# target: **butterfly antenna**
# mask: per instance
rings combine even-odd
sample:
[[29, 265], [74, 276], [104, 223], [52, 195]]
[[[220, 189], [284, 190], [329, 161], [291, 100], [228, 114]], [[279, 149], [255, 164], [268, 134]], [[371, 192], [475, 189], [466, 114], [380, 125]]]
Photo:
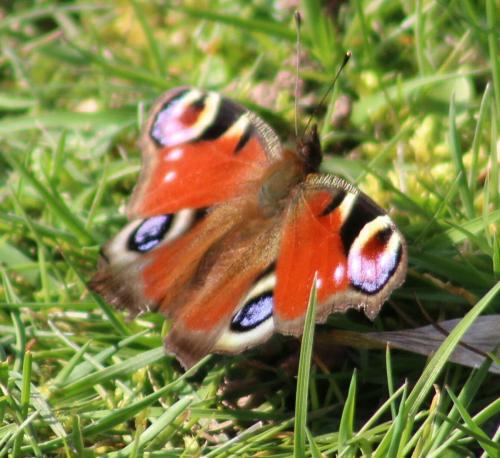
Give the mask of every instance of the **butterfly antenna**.
[[319, 109], [324, 105], [325, 101], [335, 86], [336, 82], [342, 71], [348, 62], [352, 54], [352, 51], [347, 51], [344, 56], [343, 61], [339, 67], [335, 76], [332, 82], [323, 96], [319, 104], [315, 108], [313, 112], [309, 118], [304, 130], [303, 135], [304, 137], [314, 117], [317, 113]]
[[299, 89], [299, 75], [300, 63], [301, 41], [301, 27], [302, 19], [299, 11], [295, 11], [294, 15], [296, 28], [297, 37], [296, 46], [296, 64], [295, 87], [295, 134], [296, 138], [298, 138], [298, 111]]

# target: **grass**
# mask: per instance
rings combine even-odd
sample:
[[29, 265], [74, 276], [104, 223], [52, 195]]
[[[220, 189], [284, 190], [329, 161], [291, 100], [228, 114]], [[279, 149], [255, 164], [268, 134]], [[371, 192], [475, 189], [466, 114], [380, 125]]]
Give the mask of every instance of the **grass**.
[[[86, 283], [95, 270], [99, 246], [126, 222], [122, 211], [139, 172], [138, 130], [147, 108], [162, 91], [181, 84], [198, 85], [225, 93], [258, 112], [285, 138], [293, 138], [295, 33], [292, 9], [279, 2], [146, 2], [125, 0], [114, 3], [16, 1], [1, 4], [0, 36], [0, 456], [48, 456], [290, 456], [455, 457], [500, 455], [498, 420], [500, 412], [498, 381], [489, 359], [475, 369], [448, 362], [464, 334], [475, 326], [480, 315], [499, 315], [500, 276], [498, 148], [500, 109], [500, 65], [498, 59], [498, 13], [493, 0], [456, 2], [428, 1], [346, 2], [325, 12], [317, 0], [304, 0], [301, 117], [303, 126], [327, 87], [347, 48], [354, 54], [325, 108], [317, 116], [326, 156], [322, 169], [348, 177], [388, 210], [409, 241], [409, 276], [372, 324], [357, 313], [331, 317], [328, 324], [315, 330], [308, 324], [302, 352], [295, 340], [277, 337], [265, 346], [234, 357], [209, 356], [187, 373], [163, 353], [162, 338], [168, 330], [161, 315], [147, 314], [131, 322], [87, 290]], [[429, 324], [418, 303], [435, 322], [464, 317], [429, 358], [398, 350], [365, 348], [359, 333], [403, 330]], [[318, 345], [338, 330], [351, 332], [350, 347]], [[491, 335], [490, 350], [500, 343]]]

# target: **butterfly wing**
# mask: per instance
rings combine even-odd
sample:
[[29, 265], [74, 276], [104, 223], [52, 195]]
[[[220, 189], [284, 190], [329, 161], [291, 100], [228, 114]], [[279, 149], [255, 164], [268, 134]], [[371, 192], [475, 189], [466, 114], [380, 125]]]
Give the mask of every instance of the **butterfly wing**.
[[336, 176], [311, 174], [302, 185], [298, 187], [286, 212], [276, 270], [277, 283], [274, 295], [274, 319], [277, 330], [285, 334], [301, 335], [303, 329], [304, 319], [311, 287], [316, 272], [318, 301], [316, 322], [324, 322], [331, 312], [343, 312], [350, 308], [363, 309], [366, 315], [373, 319], [378, 313], [381, 306], [393, 290], [403, 282], [407, 265], [407, 248], [403, 237], [387, 214], [370, 199], [351, 185]]
[[143, 165], [139, 180], [128, 207], [129, 218], [141, 218], [177, 212], [181, 209], [208, 207], [255, 191], [255, 186], [266, 172], [270, 163], [280, 159], [282, 151], [278, 137], [258, 116], [217, 93], [184, 87], [171, 90], [160, 97], [153, 107], [143, 130], [141, 141], [141, 148], [143, 152]]
[[[172, 327], [165, 341], [167, 351], [174, 354], [185, 367], [189, 367], [205, 355], [213, 351], [237, 353], [266, 339], [272, 331], [272, 324], [269, 320], [273, 304], [262, 296], [271, 287], [262, 279], [262, 273], [267, 271], [275, 260], [279, 246], [279, 225], [272, 219], [260, 217], [256, 215], [252, 218], [243, 218], [242, 224], [235, 226], [218, 242], [214, 244], [204, 256], [197, 271], [181, 294], [174, 300], [172, 318]], [[228, 342], [227, 334], [232, 331], [241, 338]], [[162, 303], [159, 311], [164, 311], [164, 306], [172, 309], [172, 303]], [[241, 210], [240, 214], [245, 214], [245, 210]]]
[[[196, 271], [206, 252], [234, 226], [238, 225], [242, 215], [238, 214], [240, 202], [257, 195], [260, 181], [273, 165], [281, 161], [282, 152], [278, 137], [259, 117], [216, 93], [183, 87], [169, 91], [159, 98], [152, 109], [143, 130], [141, 141], [143, 164], [139, 180], [128, 207], [128, 215], [132, 221], [104, 246], [99, 270], [89, 285], [115, 306], [136, 312], [155, 309], [162, 303], [162, 310], [167, 316], [171, 315], [175, 296], [182, 290]], [[222, 202], [227, 202], [214, 212], [206, 209]]]

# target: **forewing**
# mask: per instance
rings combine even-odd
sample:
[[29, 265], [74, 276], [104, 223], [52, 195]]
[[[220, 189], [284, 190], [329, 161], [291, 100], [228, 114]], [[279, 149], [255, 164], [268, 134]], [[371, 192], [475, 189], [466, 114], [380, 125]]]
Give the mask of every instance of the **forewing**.
[[340, 178], [329, 175], [317, 175], [313, 174], [297, 189], [286, 212], [276, 272], [277, 280], [274, 299], [275, 303], [274, 318], [277, 331], [287, 334], [301, 335], [311, 286], [316, 272], [318, 301], [316, 322], [324, 322], [331, 312], [343, 312], [350, 308], [362, 309], [371, 320], [378, 314], [381, 306], [393, 290], [404, 281], [407, 264], [407, 251], [404, 238], [387, 214], [364, 194]]
[[164, 94], [154, 105], [143, 130], [141, 141], [143, 164], [140, 177], [128, 207], [129, 218], [143, 218], [161, 214], [174, 213], [181, 209], [206, 207], [255, 192], [256, 187], [272, 163], [280, 159], [281, 149], [278, 137], [258, 116], [239, 105], [215, 93], [193, 88], [176, 88]]

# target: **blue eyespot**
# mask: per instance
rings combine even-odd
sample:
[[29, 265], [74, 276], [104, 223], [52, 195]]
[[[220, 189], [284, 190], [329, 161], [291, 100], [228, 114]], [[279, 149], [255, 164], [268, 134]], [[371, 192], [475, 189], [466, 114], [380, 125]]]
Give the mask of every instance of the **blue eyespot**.
[[161, 242], [172, 223], [173, 218], [173, 214], [166, 214], [152, 217], [144, 220], [130, 236], [128, 246], [131, 251], [148, 252]]
[[233, 318], [230, 327], [231, 331], [240, 332], [248, 331], [255, 328], [270, 317], [273, 311], [273, 297], [272, 292], [267, 292], [253, 299], [241, 308]]

